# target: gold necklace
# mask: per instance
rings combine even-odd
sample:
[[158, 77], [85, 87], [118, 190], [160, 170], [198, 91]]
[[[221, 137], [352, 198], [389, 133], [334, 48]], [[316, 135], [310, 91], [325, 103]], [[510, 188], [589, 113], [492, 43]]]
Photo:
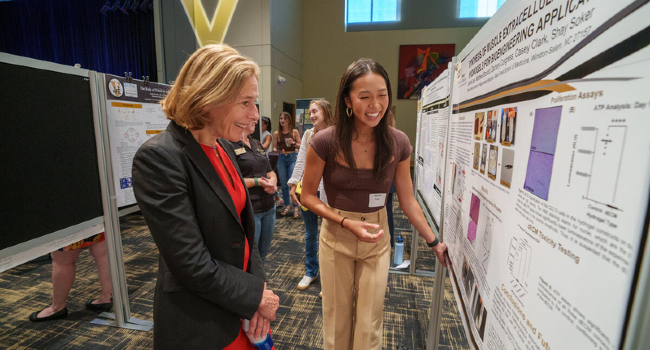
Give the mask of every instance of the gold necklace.
[[[358, 135], [356, 140], [357, 144], [363, 148], [364, 148], [364, 152], [367, 153], [368, 151], [367, 143], [371, 142], [370, 141], [370, 140], [374, 134], [373, 133], [369, 133], [369, 134], [362, 135]], [[366, 139], [365, 141], [366, 145], [362, 145], [360, 141], [358, 140], [360, 140], [362, 136]]]

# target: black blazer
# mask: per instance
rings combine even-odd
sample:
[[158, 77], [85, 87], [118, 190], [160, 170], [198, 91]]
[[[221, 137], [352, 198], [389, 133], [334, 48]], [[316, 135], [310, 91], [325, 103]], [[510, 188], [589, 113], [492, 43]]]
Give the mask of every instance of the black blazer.
[[[250, 319], [259, 307], [266, 278], [254, 238], [254, 220], [252, 206], [247, 191], [247, 202], [239, 220], [234, 204], [225, 186], [201, 147], [192, 134], [172, 121], [165, 130], [143, 144], [134, 157], [132, 174], [135, 197], [160, 253], [158, 276], [154, 299], [154, 349], [223, 349], [238, 336], [241, 317]], [[237, 169], [242, 183], [242, 177], [233, 152], [225, 140], [218, 140]], [[248, 270], [243, 272], [245, 235], [248, 239], [250, 259]]]

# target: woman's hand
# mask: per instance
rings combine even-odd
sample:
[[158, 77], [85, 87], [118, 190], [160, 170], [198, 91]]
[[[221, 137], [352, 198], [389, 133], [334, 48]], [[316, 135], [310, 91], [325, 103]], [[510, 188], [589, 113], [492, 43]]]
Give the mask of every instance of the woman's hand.
[[291, 198], [294, 205], [297, 206], [301, 206], [301, 204], [296, 194], [297, 185], [293, 184], [292, 186], [291, 184], [290, 194], [290, 198]]
[[443, 266], [444, 267], [450, 267], [451, 265], [448, 254], [447, 249], [446, 243], [440, 242], [434, 247], [432, 249], [437, 258]]
[[259, 338], [268, 333], [270, 325], [269, 319], [265, 318], [257, 311], [250, 320], [249, 324], [248, 335], [254, 337], [255, 339]]
[[264, 191], [269, 194], [273, 194], [277, 191], [277, 186], [274, 182], [274, 181], [269, 179], [265, 177], [262, 177], [258, 178], [258, 185], [262, 187], [263, 187]]
[[374, 243], [379, 241], [382, 237], [384, 233], [384, 230], [381, 230], [377, 233], [371, 233], [367, 230], [375, 230], [380, 228], [380, 226], [376, 224], [367, 223], [363, 221], [353, 220], [349, 219], [345, 219], [343, 223], [343, 227], [348, 230], [352, 233], [361, 241], [370, 243]]
[[[274, 322], [275, 319], [275, 313], [279, 306], [279, 297], [270, 290], [266, 288], [266, 282], [264, 288], [262, 299], [258, 308], [257, 313], [261, 314], [264, 318]], [[252, 319], [251, 324], [252, 326]]]

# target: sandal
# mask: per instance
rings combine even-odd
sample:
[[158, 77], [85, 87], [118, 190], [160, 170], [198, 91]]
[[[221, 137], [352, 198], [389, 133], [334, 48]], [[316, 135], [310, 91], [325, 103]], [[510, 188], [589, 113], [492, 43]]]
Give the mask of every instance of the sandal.
[[297, 207], [294, 207], [293, 214], [293, 219], [300, 219], [301, 217], [299, 210], [299, 207], [295, 206]]
[[279, 215], [286, 216], [287, 216], [291, 210], [290, 206], [285, 206], [283, 211], [279, 213], [281, 214]]

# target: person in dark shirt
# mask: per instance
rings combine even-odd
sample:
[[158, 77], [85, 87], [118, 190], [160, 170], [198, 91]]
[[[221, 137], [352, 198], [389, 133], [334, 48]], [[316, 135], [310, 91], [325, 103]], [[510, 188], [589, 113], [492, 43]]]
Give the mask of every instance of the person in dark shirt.
[[[323, 345], [325, 350], [358, 349], [382, 350], [383, 321], [383, 307], [390, 261], [390, 242], [386, 210], [386, 199], [393, 181], [402, 210], [427, 242], [443, 266], [447, 266], [446, 244], [438, 242], [414, 196], [410, 174], [410, 156], [412, 148], [408, 138], [404, 133], [390, 126], [386, 115], [391, 113], [392, 93], [387, 73], [379, 63], [370, 59], [359, 59], [350, 65], [341, 80], [333, 125], [313, 136], [307, 153], [302, 192], [302, 204], [323, 218], [320, 236], [319, 257], [323, 298]], [[317, 196], [318, 186], [322, 176], [328, 204], [324, 204]]]
[[275, 229], [276, 209], [274, 195], [277, 189], [277, 179], [268, 159], [264, 149], [260, 142], [254, 139], [251, 135], [255, 130], [257, 123], [251, 123], [242, 133], [240, 140], [235, 142], [229, 142], [236, 156], [236, 159], [241, 171], [248, 189], [254, 213], [255, 225], [255, 242], [258, 247], [261, 260], [264, 262], [269, 250]]
[[[279, 118], [279, 126], [278, 130], [274, 132], [273, 141], [273, 150], [279, 152], [277, 167], [280, 183], [282, 190], [283, 201], [285, 206], [281, 213], [282, 217], [290, 214], [292, 201], [290, 200], [289, 187], [287, 182], [291, 176], [297, 159], [297, 152], [300, 147], [301, 141], [299, 132], [295, 128], [295, 121], [289, 112], [282, 112]], [[297, 219], [301, 218], [298, 207], [294, 207], [293, 214], [293, 218]]]

